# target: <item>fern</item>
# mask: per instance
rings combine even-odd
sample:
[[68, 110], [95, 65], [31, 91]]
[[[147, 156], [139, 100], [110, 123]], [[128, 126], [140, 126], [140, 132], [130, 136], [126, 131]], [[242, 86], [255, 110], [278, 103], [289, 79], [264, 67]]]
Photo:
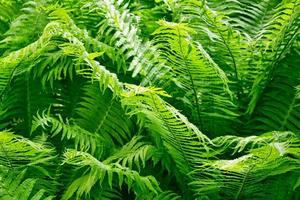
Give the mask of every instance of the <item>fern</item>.
[[42, 115], [37, 115], [33, 123], [32, 128], [33, 133], [39, 126], [46, 130], [50, 127], [51, 128], [50, 132], [52, 137], [57, 136], [55, 135], [61, 134], [61, 140], [74, 140], [74, 145], [76, 149], [83, 151], [89, 151], [93, 154], [97, 154], [99, 158], [106, 149], [111, 148], [112, 144], [108, 144], [106, 140], [100, 135], [96, 135], [89, 132], [77, 125], [72, 124], [68, 121], [64, 123], [61, 116], [57, 119], [49, 116], [49, 114], [42, 113]]
[[[299, 2], [295, 1], [288, 2], [284, 2], [276, 9], [278, 10], [270, 23], [270, 25], [265, 28], [261, 37], [265, 37], [263, 48], [266, 53], [262, 55], [261, 59], [265, 59], [263, 63], [264, 63], [269, 67], [264, 67], [260, 75], [258, 75], [253, 85], [251, 93], [252, 97], [247, 111], [251, 114], [255, 106], [257, 100], [260, 96], [263, 89], [265, 89], [265, 85], [269, 80], [270, 75], [274, 73], [274, 71], [277, 66], [279, 61], [282, 57], [287, 51], [287, 50], [299, 33], [299, 27], [298, 23], [299, 13]], [[278, 35], [274, 41], [273, 37], [273, 33]]]
[[191, 199], [269, 199], [276, 200], [300, 198], [299, 175], [300, 160], [299, 121], [299, 43], [299, 0], [223, 0], [84, 0], [80, 1], [70, 0], [0, 0], [0, 199], [155, 199], [160, 200]]
[[[55, 190], [57, 184], [54, 178], [53, 162], [55, 158], [54, 150], [40, 143], [34, 142], [20, 136], [15, 135], [9, 132], [2, 132], [0, 134], [1, 149], [0, 150], [0, 176], [1, 180], [0, 189], [0, 197], [4, 199], [37, 199], [46, 198], [52, 199], [53, 190]], [[32, 171], [35, 171], [34, 176], [32, 178]], [[39, 186], [37, 186], [37, 181], [39, 181]]]
[[133, 164], [135, 164], [139, 172], [141, 169], [141, 165], [143, 169], [144, 168], [146, 167], [146, 161], [150, 159], [153, 155], [153, 154], [157, 153], [157, 152], [154, 146], [140, 142], [141, 138], [138, 138], [134, 137], [130, 142], [125, 145], [117, 152], [111, 156], [105, 161], [109, 163], [115, 163], [113, 162], [120, 164], [125, 167], [133, 168]]
[[[43, 8], [44, 4], [40, 1], [29, 1], [24, 3], [21, 10], [21, 14], [10, 24], [10, 28], [6, 31], [4, 35], [5, 39], [0, 42], [0, 49], [4, 49], [6, 53], [11, 51], [21, 49], [19, 48], [24, 47], [32, 42], [37, 39], [38, 35], [44, 28], [47, 23], [47, 11]], [[32, 27], [31, 29], [27, 29], [28, 25]]]
[[26, 175], [26, 169], [19, 174], [12, 173], [8, 172], [3, 176], [0, 178], [4, 180], [0, 185], [0, 198], [3, 199], [13, 200], [20, 199], [24, 200], [31, 199], [36, 200], [45, 199], [50, 200], [54, 198], [53, 196], [47, 196], [46, 191], [43, 189], [38, 190], [35, 194], [33, 191], [34, 188], [37, 184], [37, 180], [30, 178], [24, 179], [25, 173]]
[[[95, 184], [99, 181], [101, 185], [107, 175], [107, 183], [111, 188], [113, 184], [113, 179], [114, 173], [118, 178], [118, 183], [120, 187], [123, 183], [124, 180], [127, 183], [129, 188], [133, 187], [136, 192], [141, 194], [145, 193], [150, 192], [156, 193], [160, 191], [158, 184], [153, 177], [142, 177], [136, 172], [117, 164], [113, 164], [109, 165], [101, 162], [94, 158], [88, 154], [80, 152], [70, 150], [65, 153], [66, 158], [64, 162], [68, 164], [72, 164], [79, 167], [88, 166], [90, 169], [88, 173], [75, 180], [69, 187], [64, 195], [63, 199], [67, 199], [73, 195], [75, 191], [78, 197], [82, 196], [84, 193], [88, 193]], [[89, 184], [81, 184], [86, 182], [87, 180], [89, 180]]]
[[[266, 89], [265, 96], [261, 98], [263, 100], [261, 104], [257, 105], [257, 108], [253, 114], [253, 120], [249, 124], [249, 126], [255, 124], [257, 130], [262, 132], [274, 130], [290, 130], [296, 133], [300, 132], [299, 131], [299, 125], [297, 122], [298, 118], [297, 114], [299, 109], [299, 97], [297, 88], [299, 84], [298, 79], [298, 71], [296, 63], [298, 59], [298, 54], [292, 54], [287, 58], [286, 62], [282, 62], [279, 64], [280, 66], [274, 73], [276, 78], [270, 82], [269, 86]], [[276, 91], [272, 89], [276, 87]], [[286, 76], [290, 77], [287, 80]], [[290, 72], [293, 70], [293, 73]]]
[[[118, 100], [113, 98], [112, 94], [108, 91], [104, 92], [103, 95], [98, 95], [102, 93], [96, 81], [93, 85], [89, 84], [84, 88], [84, 95], [80, 103], [76, 109], [76, 115], [78, 115], [76, 122], [79, 126], [83, 127], [87, 130], [94, 133], [98, 133], [108, 140], [112, 141], [113, 140], [122, 145], [131, 138], [131, 132], [133, 124], [132, 124], [131, 120], [127, 120], [124, 112]], [[95, 105], [100, 105], [96, 107]]]
[[161, 136], [170, 154], [177, 163], [180, 170], [185, 174], [189, 172], [193, 166], [195, 162], [203, 156], [204, 157], [206, 152], [210, 150], [207, 145], [211, 141], [204, 135], [182, 115], [174, 108], [170, 106], [159, 97], [158, 94], [165, 95], [162, 91], [153, 89], [143, 88], [131, 86], [127, 86], [133, 91], [123, 94], [127, 97], [122, 100], [122, 104], [127, 106], [130, 110], [129, 115], [137, 114], [141, 121], [145, 121], [146, 125], [150, 130], [154, 130], [153, 134], [156, 136]]
[[[191, 183], [191, 186], [196, 187], [196, 191], [198, 191], [201, 197], [201, 193], [205, 193], [209, 194], [218, 191], [224, 196], [229, 196], [226, 198], [235, 199], [248, 199], [248, 197], [259, 199], [268, 198], [269, 200], [277, 197], [266, 189], [272, 190], [272, 188], [262, 187], [263, 181], [270, 176], [280, 177], [279, 174], [284, 174], [290, 171], [297, 171], [299, 167], [299, 163], [296, 157], [292, 156], [298, 154], [297, 146], [299, 145], [298, 139], [291, 135], [290, 138], [287, 142], [268, 142], [265, 140], [262, 144], [259, 137], [255, 138], [249, 138], [246, 140], [242, 139], [235, 148], [235, 153], [238, 149], [240, 153], [248, 143], [249, 144], [251, 140], [255, 142], [250, 149], [248, 154], [244, 155], [232, 160], [218, 160], [214, 162], [203, 165], [200, 169], [193, 172], [200, 177], [200, 179]], [[220, 186], [218, 180], [222, 180], [223, 186]], [[218, 174], [215, 170], [216, 169], [220, 170]]]
[[[187, 105], [190, 110], [188, 112], [192, 113], [192, 117], [195, 124], [199, 125], [202, 129], [211, 134], [219, 134], [218, 125], [219, 127], [218, 120], [220, 124], [228, 124], [227, 127], [230, 127], [230, 120], [236, 120], [236, 113], [234, 104], [232, 101], [232, 93], [229, 88], [229, 81], [224, 72], [209, 56], [200, 44], [192, 44], [189, 40], [191, 30], [183, 24], [173, 24], [161, 21], [160, 26], [154, 33], [158, 48], [161, 50], [162, 58], [168, 64], [169, 64], [174, 72], [174, 81], [178, 88], [182, 88], [182, 93], [177, 90], [175, 94], [172, 90], [170, 93]], [[222, 129], [222, 133], [226, 132], [226, 130]], [[210, 122], [213, 121], [214, 125]]]
[[20, 136], [15, 135], [9, 132], [1, 132], [0, 136], [1, 142], [1, 166], [10, 168], [21, 167], [25, 168], [25, 165], [29, 166], [38, 164], [42, 165], [44, 162], [47, 166], [48, 161], [49, 162], [54, 158], [53, 149], [47, 148], [41, 144], [33, 142]]

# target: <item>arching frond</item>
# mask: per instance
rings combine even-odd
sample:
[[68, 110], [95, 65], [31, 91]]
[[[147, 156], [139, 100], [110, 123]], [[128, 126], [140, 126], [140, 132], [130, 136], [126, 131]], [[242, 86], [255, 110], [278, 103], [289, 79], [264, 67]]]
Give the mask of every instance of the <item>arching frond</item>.
[[[20, 49], [20, 48], [24, 47], [33, 42], [39, 37], [39, 35], [47, 24], [48, 23], [47, 16], [47, 12], [44, 7], [45, 7], [45, 3], [42, 1], [28, 1], [23, 4], [20, 15], [11, 22], [9, 28], [4, 35], [4, 39], [0, 41], [0, 52], [2, 48], [6, 53], [9, 52]], [[29, 29], [26, 27], [32, 27]]]
[[108, 184], [111, 188], [113, 184], [113, 177], [116, 176], [118, 181], [117, 183], [121, 186], [124, 182], [128, 184], [128, 187], [133, 189], [138, 196], [138, 194], [142, 195], [143, 193], [147, 194], [148, 192], [153, 193], [157, 193], [161, 191], [154, 177], [149, 176], [145, 177], [140, 176], [138, 172], [125, 168], [118, 164], [105, 164], [86, 153], [74, 151], [75, 150], [68, 150], [65, 154], [65, 163], [73, 165], [79, 167], [88, 167], [88, 171], [77, 179], [70, 185], [68, 189], [64, 195], [63, 199], [68, 199], [76, 193], [76, 196], [79, 197], [83, 195], [88, 194], [91, 189], [99, 182], [100, 186], [103, 184]]
[[1, 128], [15, 128], [15, 130], [19, 130], [25, 134], [29, 135], [31, 127], [32, 116], [36, 113], [38, 109], [45, 109], [53, 103], [57, 103], [57, 102], [51, 92], [40, 92], [42, 89], [39, 83], [38, 79], [34, 80], [30, 72], [26, 72], [21, 76], [16, 76], [11, 82], [9, 89], [5, 92], [1, 102], [1, 108], [5, 113], [0, 116], [1, 122]]
[[[4, 39], [3, 38], [3, 34], [9, 29], [10, 22], [19, 14], [22, 2], [23, 2], [23, 0], [17, 1], [7, 0], [4, 0], [0, 1], [0, 40]], [[2, 54], [1, 50], [0, 52], [0, 56]]]
[[123, 166], [126, 167], [133, 168], [133, 163], [140, 171], [141, 167], [141, 165], [144, 169], [146, 165], [146, 161], [150, 159], [156, 152], [156, 151], [155, 147], [149, 144], [140, 141], [138, 141], [142, 139], [138, 137], [133, 137], [130, 142], [129, 142], [125, 145], [118, 151], [107, 159], [106, 159], [105, 163], [118, 163]]
[[[34, 43], [32, 43], [26, 47], [24, 48], [11, 53], [5, 57], [1, 58], [0, 59], [1, 68], [0, 83], [0, 89], [1, 95], [3, 92], [10, 80], [13, 75], [13, 73], [16, 68], [21, 62], [25, 60], [25, 58], [30, 58], [30, 54], [32, 57], [32, 54], [39, 52], [41, 52], [37, 50], [40, 49], [44, 46], [45, 42], [48, 38], [46, 35]], [[44, 38], [45, 36], [45, 41], [44, 42]]]
[[79, 104], [76, 108], [75, 112], [77, 116], [75, 120], [76, 124], [77, 124], [92, 133], [98, 134], [102, 137], [109, 141], [114, 141], [117, 143], [122, 145], [131, 139], [133, 125], [131, 121], [132, 120], [128, 120], [122, 107], [120, 103], [117, 98], [113, 98], [113, 94], [109, 91], [102, 92], [99, 87], [99, 84], [104, 80], [100, 80], [96, 80], [93, 84], [87, 84], [83, 89], [83, 95]]
[[[113, 61], [117, 64], [118, 69], [123, 68], [123, 71], [131, 71], [133, 78], [139, 74], [145, 78], [144, 84], [149, 84], [153, 78], [153, 73], [160, 70], [167, 73], [167, 70], [163, 64], [157, 60], [156, 50], [149, 41], [143, 41], [139, 34], [137, 22], [138, 22], [138, 18], [131, 14], [127, 8], [127, 4], [123, 4], [119, 1], [109, 1], [105, 0], [96, 2], [95, 1], [87, 0], [82, 8], [82, 9], [87, 11], [83, 15], [87, 14], [96, 15], [98, 20], [98, 25], [99, 29], [97, 34], [99, 39], [100, 40], [114, 47], [116, 56], [112, 57]], [[126, 62], [127, 63], [123, 63], [123, 56]]]
[[276, 8], [280, 2], [279, 0], [263, 0], [259, 1], [255, 0], [255, 1], [244, 0], [240, 1], [234, 0], [227, 0], [223, 1], [217, 0], [213, 0], [208, 2], [209, 6], [218, 11], [221, 12], [227, 16], [229, 22], [232, 26], [248, 35], [253, 37], [257, 35], [257, 33], [264, 29], [264, 25], [268, 23], [274, 13], [274, 8]]
[[298, 133], [300, 129], [299, 118], [300, 107], [299, 90], [298, 88], [300, 84], [299, 79], [300, 69], [298, 66], [299, 60], [299, 54], [294, 53], [289, 56], [282, 62], [278, 64], [278, 69], [274, 73], [273, 79], [265, 90], [264, 95], [261, 97], [262, 101], [258, 103], [257, 107], [254, 111], [252, 119], [249, 123], [247, 127], [252, 127], [256, 131], [263, 132], [275, 130], [282, 130], [280, 131], [288, 130], [293, 132]]
[[192, 200], [196, 199], [283, 200], [300, 199], [300, 155], [299, 124], [300, 72], [299, 68], [300, 42], [300, 0], [107, 0], [0, 0], [0, 198], [5, 200], [74, 199], [91, 200], [102, 199], [173, 200], [177, 199]]
[[300, 2], [296, 0], [287, 0], [281, 2], [281, 4], [277, 7], [272, 19], [261, 32], [259, 35], [263, 40], [258, 42], [262, 47], [261, 55], [258, 60], [263, 66], [262, 70], [256, 79], [253, 85], [251, 92], [251, 100], [247, 111], [250, 115], [255, 108], [260, 97], [263, 91], [266, 87], [270, 80], [273, 75], [276, 68], [279, 68], [279, 62], [288, 51], [290, 46], [291, 46], [299, 34], [300, 32]]
[[50, 161], [54, 159], [54, 152], [52, 148], [48, 148], [41, 144], [33, 142], [20, 136], [14, 134], [10, 132], [4, 132], [2, 131], [0, 135], [0, 142], [1, 147], [0, 152], [0, 165], [9, 168], [24, 168], [28, 166], [40, 165], [41, 166], [44, 164], [48, 165]]
[[190, 184], [192, 185], [201, 197], [205, 193], [209, 196], [217, 192], [219, 192], [221, 196], [231, 199], [280, 199], [284, 196], [289, 194], [290, 187], [282, 188], [279, 194], [272, 192], [273, 188], [271, 187], [265, 186], [267, 180], [272, 181], [287, 181], [291, 184], [297, 180], [297, 176], [293, 176], [299, 169], [300, 165], [298, 156], [299, 152], [299, 139], [294, 137], [293, 140], [285, 142], [276, 142], [266, 143], [263, 146], [251, 149], [248, 154], [244, 155], [232, 160], [218, 160], [205, 164], [193, 173], [200, 178]]
[[174, 200], [181, 199], [182, 197], [178, 195], [177, 194], [170, 191], [168, 192], [164, 192], [153, 198], [153, 199], [158, 200]]
[[[34, 195], [36, 199], [47, 198], [44, 196], [49, 196], [53, 195], [57, 185], [55, 178], [55, 168], [54, 162], [56, 158], [54, 149], [44, 144], [38, 143], [14, 134], [10, 132], [2, 131], [0, 135], [0, 197], [3, 199], [31, 199]], [[35, 184], [38, 180], [39, 184]]]
[[[160, 27], [154, 33], [155, 38], [154, 39], [161, 55], [161, 59], [173, 70], [174, 76], [174, 81], [177, 87], [175, 91], [171, 88], [166, 90], [170, 90], [170, 94], [184, 103], [189, 109], [187, 113], [191, 113], [192, 121], [197, 125], [199, 125], [200, 129], [212, 135], [216, 135], [223, 134], [227, 132], [233, 132], [230, 128], [232, 121], [237, 122], [236, 118], [238, 115], [235, 110], [235, 106], [232, 100], [233, 94], [229, 88], [229, 80], [224, 72], [212, 59], [199, 43], [194, 45], [190, 40], [190, 33], [194, 33], [186, 24], [178, 24], [160, 21]], [[226, 127], [229, 127], [229, 130], [219, 129], [222, 125], [227, 124]]]
[[81, 151], [89, 151], [93, 154], [98, 156], [96, 157], [101, 157], [102, 154], [109, 149], [113, 148], [113, 144], [107, 142], [110, 140], [105, 140], [103, 136], [92, 133], [71, 122], [68, 119], [65, 123], [60, 115], [58, 119], [57, 119], [48, 115], [50, 114], [43, 112], [42, 115], [37, 114], [35, 118], [32, 127], [32, 132], [34, 132], [37, 128], [42, 127], [46, 131], [50, 130], [51, 138], [61, 133], [61, 140], [73, 140], [75, 148]]
[[222, 149], [220, 153], [224, 153], [222, 152], [227, 151], [233, 150], [232, 154], [240, 153], [264, 146], [271, 143], [280, 142], [288, 142], [292, 141], [293, 142], [296, 137], [294, 133], [290, 132], [280, 132], [275, 131], [271, 132], [265, 133], [264, 134], [257, 136], [242, 137], [232, 136], [221, 136], [216, 138], [212, 140], [214, 144]]
[[145, 124], [145, 125], [153, 135], [153, 137], [161, 137], [168, 151], [178, 165], [178, 168], [181, 170], [182, 174], [186, 174], [191, 171], [197, 162], [203, 157], [207, 156], [209, 149], [208, 145], [211, 141], [197, 129], [197, 127], [192, 124], [177, 110], [162, 100], [159, 95], [167, 96], [163, 91], [157, 89], [138, 87], [131, 85], [126, 85], [131, 89], [123, 94], [124, 98], [121, 100], [123, 105], [127, 107], [130, 115], [138, 115], [140, 121]]
[[8, 172], [2, 173], [4, 172], [0, 171], [0, 180], [1, 178], [0, 187], [0, 197], [1, 199], [14, 200], [18, 199], [27, 200], [43, 200], [41, 199], [49, 200], [54, 199], [54, 196], [51, 196], [47, 195], [45, 190], [43, 189], [37, 190], [37, 188], [35, 188], [38, 184], [38, 180], [37, 180], [33, 178], [25, 178], [26, 170], [24, 170], [18, 174], [13, 172]]
[[140, 73], [145, 76], [151, 69], [155, 65], [156, 68], [159, 69], [162, 63], [155, 62], [155, 49], [151, 48], [151, 43], [146, 43], [144, 44], [139, 36], [137, 26], [133, 24], [138, 20], [132, 15], [129, 12], [126, 8], [122, 8], [110, 1], [104, 0], [97, 3], [96, 4], [104, 15], [105, 19], [100, 22], [100, 26], [98, 34], [100, 38], [108, 34], [113, 33], [113, 35], [105, 38], [109, 39], [109, 43], [113, 44], [120, 49], [120, 53], [126, 55], [126, 59], [128, 60], [132, 59], [127, 70], [132, 71], [132, 75], [135, 76]]
[[207, 51], [213, 56], [215, 61], [226, 73], [231, 81], [238, 83], [236, 89], [237, 95], [241, 98], [243, 93], [248, 93], [249, 87], [253, 81], [257, 72], [253, 68], [258, 66], [249, 65], [248, 61], [251, 54], [251, 41], [230, 25], [227, 21], [227, 17], [220, 12], [217, 12], [210, 8], [206, 2], [202, 0], [184, 0], [174, 4], [174, 10], [179, 11], [176, 17], [180, 21], [186, 22], [197, 31], [193, 36], [195, 40], [208, 47]]

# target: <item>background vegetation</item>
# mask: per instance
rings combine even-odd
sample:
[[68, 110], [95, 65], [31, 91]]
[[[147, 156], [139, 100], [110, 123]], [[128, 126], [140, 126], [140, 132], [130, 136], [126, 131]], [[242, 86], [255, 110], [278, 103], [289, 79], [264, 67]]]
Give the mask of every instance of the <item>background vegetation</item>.
[[0, 199], [6, 200], [95, 199], [153, 199], [161, 200], [188, 199], [208, 199], [277, 200], [300, 199], [300, 42], [299, 38], [300, 0], [93, 0], [0, 0], [0, 182]]

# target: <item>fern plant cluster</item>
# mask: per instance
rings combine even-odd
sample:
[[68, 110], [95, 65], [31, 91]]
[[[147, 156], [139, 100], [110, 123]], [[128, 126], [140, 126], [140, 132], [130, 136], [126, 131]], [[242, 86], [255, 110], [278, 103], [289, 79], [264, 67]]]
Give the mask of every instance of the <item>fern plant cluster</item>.
[[239, 200], [295, 200], [300, 198], [300, 0], [80, 0], [0, 0], [0, 199], [6, 200], [97, 199], [178, 200], [232, 199]]

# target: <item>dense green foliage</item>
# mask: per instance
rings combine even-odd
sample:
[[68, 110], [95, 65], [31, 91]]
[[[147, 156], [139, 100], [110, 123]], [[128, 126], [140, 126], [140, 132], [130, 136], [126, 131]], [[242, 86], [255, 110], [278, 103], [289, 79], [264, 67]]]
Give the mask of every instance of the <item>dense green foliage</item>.
[[0, 200], [96, 199], [151, 199], [164, 200], [187, 199], [285, 200], [300, 199], [300, 0], [79, 0], [0, 0]]

